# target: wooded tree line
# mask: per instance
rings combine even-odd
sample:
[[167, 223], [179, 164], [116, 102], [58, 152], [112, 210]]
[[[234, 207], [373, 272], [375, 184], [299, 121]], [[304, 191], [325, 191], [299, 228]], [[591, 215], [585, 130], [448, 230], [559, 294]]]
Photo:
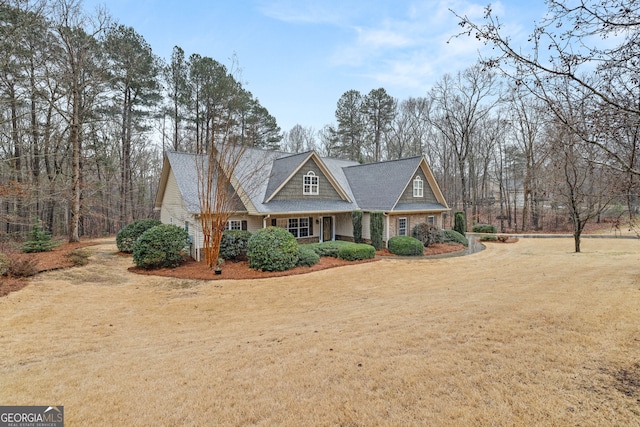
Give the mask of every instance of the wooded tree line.
[[299, 152], [314, 148], [326, 155], [367, 162], [425, 154], [452, 209], [466, 211], [470, 222], [498, 222], [500, 228], [519, 231], [566, 226], [568, 220], [576, 231], [604, 212], [633, 216], [637, 210], [640, 82], [638, 75], [638, 1], [580, 2], [570, 8], [565, 1], [550, 0], [548, 18], [533, 29], [529, 47], [512, 46], [489, 7], [483, 22], [476, 23], [459, 15], [462, 32], [494, 46], [498, 54], [464, 70], [442, 76], [425, 95], [398, 101], [380, 87], [364, 94], [352, 89], [337, 99], [336, 122], [318, 130], [298, 124], [282, 135], [276, 121], [251, 93], [243, 88], [235, 60], [228, 68], [214, 59], [174, 49], [169, 59], [161, 60], [135, 30], [112, 22], [105, 10], [87, 14], [75, 0], [25, 1], [4, 2], [0, 9], [0, 115], [0, 224], [4, 233], [24, 233], [39, 217], [50, 231], [71, 236], [110, 234], [134, 219], [150, 216], [160, 171], [161, 149], [204, 152], [218, 128], [239, 141], [254, 146]]
[[214, 59], [196, 54], [187, 57], [181, 48], [175, 47], [167, 62], [155, 55], [150, 45], [135, 30], [112, 21], [104, 9], [89, 14], [77, 0], [58, 0], [26, 1], [0, 2], [0, 227], [4, 235], [24, 235], [39, 218], [47, 230], [75, 241], [82, 235], [112, 234], [135, 219], [151, 216], [161, 164], [161, 149], [200, 150], [210, 139], [221, 118], [227, 121], [224, 125], [238, 140], [254, 146], [274, 148], [282, 137], [276, 120], [241, 83], [235, 62], [230, 69]]
[[472, 222], [499, 222], [500, 229], [522, 231], [566, 227], [573, 229], [579, 252], [579, 236], [588, 221], [597, 220], [604, 214], [617, 219], [626, 216], [633, 219], [638, 209], [638, 156], [640, 128], [640, 84], [639, 1], [621, 0], [613, 2], [549, 0], [549, 14], [542, 23], [534, 28], [528, 46], [513, 46], [489, 6], [482, 22], [477, 23], [458, 15], [463, 32], [458, 37], [471, 36], [495, 47], [496, 57], [481, 58], [476, 66], [440, 78], [426, 96], [397, 101], [380, 88], [363, 95], [355, 90], [345, 92], [337, 103], [335, 124], [327, 125], [312, 138], [312, 129], [297, 126], [285, 134], [284, 145], [292, 148], [316, 146], [326, 154], [346, 157], [358, 161], [378, 161], [425, 154], [450, 204], [455, 210], [465, 210]]

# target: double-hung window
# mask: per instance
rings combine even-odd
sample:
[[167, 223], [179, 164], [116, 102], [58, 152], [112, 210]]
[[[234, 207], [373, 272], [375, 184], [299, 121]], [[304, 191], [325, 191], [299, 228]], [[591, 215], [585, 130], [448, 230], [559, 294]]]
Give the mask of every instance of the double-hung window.
[[313, 171], [309, 171], [303, 178], [303, 195], [319, 195], [319, 182], [318, 178]]
[[398, 235], [401, 236], [406, 236], [407, 234], [407, 218], [399, 218], [398, 221]]
[[413, 197], [418, 197], [422, 198], [424, 193], [424, 184], [422, 179], [420, 176], [416, 176], [414, 180], [413, 181]]
[[299, 238], [308, 237], [311, 235], [310, 218], [308, 217], [304, 217], [300, 218], [287, 218], [277, 219], [276, 226], [287, 229], [294, 237]]

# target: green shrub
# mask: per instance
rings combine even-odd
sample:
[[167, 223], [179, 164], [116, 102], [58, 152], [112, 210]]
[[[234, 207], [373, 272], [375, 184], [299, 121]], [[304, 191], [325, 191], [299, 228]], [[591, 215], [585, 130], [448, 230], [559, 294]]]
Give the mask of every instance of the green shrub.
[[259, 230], [249, 238], [247, 254], [250, 268], [266, 271], [285, 271], [295, 266], [298, 260], [298, 245], [294, 236], [286, 230], [279, 227], [270, 226]]
[[223, 233], [220, 245], [220, 250], [219, 257], [226, 260], [241, 261], [247, 260], [247, 255], [248, 241], [251, 236], [251, 233], [245, 230], [228, 230]]
[[444, 236], [442, 230], [429, 224], [425, 223], [421, 223], [414, 226], [412, 232], [412, 236], [417, 239], [421, 241], [425, 247], [431, 246], [431, 245], [444, 242]]
[[466, 221], [465, 212], [461, 211], [457, 211], [459, 212], [455, 212], [454, 221], [454, 225], [453, 230], [464, 236], [466, 233]]
[[327, 241], [325, 242], [316, 243], [308, 244], [304, 245], [314, 250], [320, 257], [327, 256], [337, 258], [340, 248], [351, 243], [346, 241]]
[[57, 243], [52, 240], [51, 234], [44, 230], [40, 220], [37, 220], [29, 234], [28, 240], [22, 245], [22, 252], [26, 253], [43, 252], [50, 251], [58, 245]]
[[353, 231], [354, 241], [357, 243], [363, 243], [362, 232], [363, 229], [362, 226], [363, 211], [357, 210], [352, 212], [352, 217]]
[[148, 218], [135, 221], [122, 228], [118, 233], [116, 237], [116, 242], [119, 252], [132, 253], [136, 239], [149, 229], [155, 226], [161, 225], [161, 222], [155, 219]]
[[383, 212], [370, 212], [370, 227], [371, 245], [377, 250], [382, 249], [383, 245], [383, 231], [384, 227]]
[[319, 255], [311, 248], [306, 245], [298, 245], [298, 257], [297, 266], [305, 266], [310, 267], [318, 263], [320, 259], [320, 255]]
[[498, 231], [497, 230], [496, 226], [489, 224], [477, 224], [472, 227], [472, 231], [478, 233], [495, 233]]
[[184, 260], [183, 252], [188, 245], [188, 234], [183, 228], [169, 224], [161, 224], [148, 229], [140, 237], [136, 239], [133, 249], [133, 260], [136, 265], [143, 268], [168, 267], [174, 267]]
[[485, 242], [500, 242], [504, 243], [508, 240], [508, 236], [502, 235], [485, 235], [480, 237], [480, 241]]
[[454, 230], [443, 230], [444, 240], [445, 243], [457, 243], [461, 244], [465, 246], [468, 246], [468, 239], [463, 235]]
[[393, 254], [405, 256], [414, 256], [423, 255], [424, 251], [424, 247], [423, 243], [419, 240], [413, 237], [409, 236], [395, 236], [389, 239], [388, 250]]
[[360, 243], [350, 243], [340, 247], [338, 254], [338, 258], [350, 261], [370, 259], [375, 257], [375, 248], [371, 245]]

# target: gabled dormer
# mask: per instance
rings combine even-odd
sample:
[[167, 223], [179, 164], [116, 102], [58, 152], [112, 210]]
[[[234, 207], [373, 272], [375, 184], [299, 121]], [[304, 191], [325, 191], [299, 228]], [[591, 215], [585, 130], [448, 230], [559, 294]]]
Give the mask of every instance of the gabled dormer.
[[285, 157], [274, 160], [270, 179], [267, 188], [264, 203], [268, 203], [272, 201], [293, 200], [338, 200], [352, 202], [315, 150], [304, 153]]
[[411, 175], [403, 191], [394, 206], [412, 204], [439, 204], [446, 207], [447, 205], [433, 174], [423, 156], [419, 163]]

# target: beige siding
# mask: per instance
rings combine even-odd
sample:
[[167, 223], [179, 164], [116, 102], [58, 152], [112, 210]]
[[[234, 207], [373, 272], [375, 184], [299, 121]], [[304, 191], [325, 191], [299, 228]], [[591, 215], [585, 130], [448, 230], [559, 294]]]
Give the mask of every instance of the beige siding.
[[160, 211], [160, 221], [165, 224], [173, 224], [181, 226], [185, 226], [185, 221], [194, 222], [193, 216], [184, 208], [176, 180], [172, 172], [171, 172], [168, 178], [163, 200]]
[[352, 217], [351, 213], [342, 213], [334, 216], [335, 230], [335, 234], [340, 236], [344, 236], [353, 237], [353, 228]]
[[[319, 200], [343, 200], [323, 173], [320, 168], [311, 158], [285, 185], [275, 196], [272, 200], [294, 200], [298, 199]], [[319, 195], [303, 195], [303, 178], [309, 171], [313, 171], [318, 178], [319, 188]]]

